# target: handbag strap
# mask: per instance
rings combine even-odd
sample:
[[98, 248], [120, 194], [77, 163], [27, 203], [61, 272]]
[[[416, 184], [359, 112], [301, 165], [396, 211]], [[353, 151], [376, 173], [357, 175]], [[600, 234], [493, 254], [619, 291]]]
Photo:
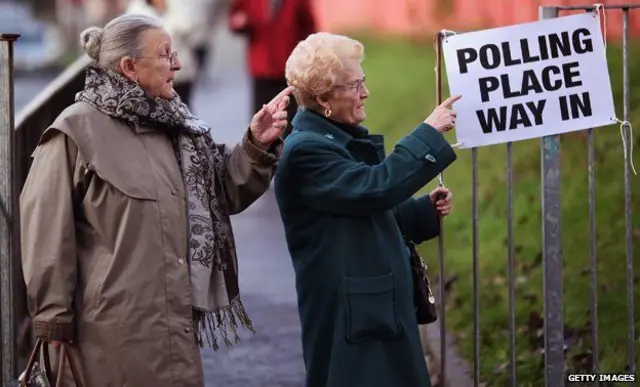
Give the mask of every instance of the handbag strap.
[[75, 383], [76, 387], [83, 387], [82, 378], [81, 380], [79, 369], [79, 361], [76, 356], [78, 351], [73, 347], [69, 346], [66, 351], [66, 355]]
[[29, 382], [33, 368], [41, 350], [43, 342], [42, 339], [37, 339], [36, 343], [29, 358], [23, 380], [20, 383], [20, 387], [27, 387], [27, 383]]
[[[55, 387], [64, 387], [64, 376], [65, 366], [68, 361], [71, 372], [75, 382], [76, 387], [83, 387], [79, 372], [78, 363], [74, 350], [66, 343], [62, 343], [60, 347], [60, 352], [57, 376]], [[29, 359], [25, 373], [24, 378], [21, 382], [20, 387], [27, 387], [27, 384], [30, 379], [33, 368], [37, 359], [41, 352], [44, 354], [44, 371], [49, 379], [51, 376], [51, 369], [48, 351], [49, 344], [42, 339], [38, 338]]]
[[76, 387], [83, 387], [83, 386], [78, 367], [78, 360], [75, 355], [76, 353], [74, 348], [70, 345], [66, 343], [62, 343], [60, 348], [60, 352], [58, 368], [57, 379], [55, 386], [58, 387], [64, 387], [64, 376], [65, 366], [67, 362], [68, 362]]
[[49, 347], [47, 346], [41, 350], [43, 359], [44, 366], [44, 370], [48, 381], [52, 379], [51, 369], [50, 356]]
[[[63, 387], [64, 383], [64, 377], [65, 365], [67, 358], [67, 346], [66, 344], [62, 344], [60, 348], [60, 354], [58, 367], [57, 378], [55, 385], [57, 387]], [[78, 379], [75, 376], [74, 374], [74, 379]]]

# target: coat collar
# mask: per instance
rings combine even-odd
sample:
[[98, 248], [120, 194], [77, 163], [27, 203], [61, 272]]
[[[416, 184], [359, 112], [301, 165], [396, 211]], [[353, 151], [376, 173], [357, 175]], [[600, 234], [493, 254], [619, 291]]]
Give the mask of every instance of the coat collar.
[[374, 143], [374, 145], [383, 144], [384, 140], [383, 135], [371, 135], [365, 127], [360, 125], [350, 128], [350, 131], [356, 134], [357, 138], [345, 130], [340, 128], [337, 123], [323, 117], [319, 114], [308, 110], [299, 110], [294, 117], [292, 124], [295, 129], [303, 131], [308, 131], [318, 133], [341, 146], [346, 148], [349, 143], [355, 140], [368, 140]]
[[157, 130], [149, 126], [143, 126], [137, 123], [134, 123], [134, 128], [136, 132], [136, 133], [141, 134], [153, 132], [157, 131]]

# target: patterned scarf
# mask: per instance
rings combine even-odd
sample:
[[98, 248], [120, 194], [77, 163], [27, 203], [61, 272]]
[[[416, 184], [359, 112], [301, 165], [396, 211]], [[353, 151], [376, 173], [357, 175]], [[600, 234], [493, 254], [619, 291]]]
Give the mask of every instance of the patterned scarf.
[[251, 321], [246, 313], [239, 294], [237, 262], [234, 239], [222, 179], [226, 170], [225, 157], [210, 136], [210, 126], [193, 115], [175, 92], [172, 100], [152, 97], [137, 84], [118, 74], [92, 65], [87, 70], [84, 90], [76, 95], [76, 101], [86, 102], [109, 116], [136, 124], [155, 128], [167, 132], [174, 138], [174, 148], [180, 164], [188, 201], [189, 263], [192, 292], [195, 339], [202, 348], [205, 340], [216, 351], [219, 347], [218, 340], [221, 336], [227, 346], [233, 345], [228, 337], [230, 332], [234, 335], [235, 343], [240, 341], [237, 331], [238, 326], [254, 331]]

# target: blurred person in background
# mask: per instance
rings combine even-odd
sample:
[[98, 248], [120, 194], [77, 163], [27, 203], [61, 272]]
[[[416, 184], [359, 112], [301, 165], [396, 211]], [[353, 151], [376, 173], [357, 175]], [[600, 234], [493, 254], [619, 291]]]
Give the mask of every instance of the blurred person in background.
[[194, 48], [189, 41], [189, 33], [192, 28], [188, 16], [191, 11], [187, 11], [189, 0], [130, 0], [125, 13], [132, 14], [137, 14], [154, 17], [161, 20], [166, 31], [171, 35], [174, 48], [179, 58], [181, 66], [181, 70], [175, 74], [173, 85], [174, 89], [184, 103], [192, 109], [192, 96], [194, 92], [194, 86], [198, 73], [197, 62]]
[[180, 25], [186, 27], [183, 32], [194, 52], [196, 64], [199, 76], [205, 72], [208, 62], [212, 55], [214, 30], [218, 27], [220, 22], [225, 19], [230, 0], [173, 0], [171, 4], [170, 8], [181, 7], [173, 12], [183, 11], [183, 17], [187, 22]]
[[[311, 0], [233, 0], [230, 9], [228, 23], [231, 31], [246, 37], [248, 41], [248, 62], [249, 72], [252, 79], [253, 105], [251, 111], [255, 112], [287, 86], [287, 82], [285, 78], [285, 66], [287, 59], [297, 43], [316, 31], [316, 22], [312, 6]], [[297, 104], [291, 101], [288, 111], [288, 118], [290, 123], [297, 111]], [[291, 131], [290, 124], [285, 132], [285, 136]]]
[[85, 4], [87, 25], [94, 25], [103, 26], [110, 20], [125, 12], [127, 6], [130, 0], [82, 0]]
[[143, 15], [152, 17], [160, 19], [164, 22], [164, 17], [166, 10], [166, 2], [171, 0], [129, 0], [125, 12], [127, 14], [132, 14]]
[[361, 63], [365, 57], [362, 43], [345, 36], [317, 32], [296, 46], [287, 62], [286, 77], [301, 108], [293, 121], [293, 132], [287, 137], [275, 178], [275, 192], [296, 277], [296, 285], [302, 332], [303, 355], [307, 373], [305, 387], [429, 387], [430, 380], [421, 345], [416, 314], [409, 250], [404, 237], [417, 245], [439, 235], [440, 218], [451, 212], [451, 191], [439, 186], [427, 194], [414, 198], [417, 192], [455, 161], [457, 156], [442, 134], [455, 126], [456, 114], [450, 107], [459, 97], [450, 97], [399, 141], [389, 155], [385, 154], [384, 137], [370, 133], [362, 124], [366, 117], [365, 102], [369, 95]]
[[[214, 30], [223, 16], [225, 16], [228, 5], [228, 0], [167, 0], [166, 28], [174, 38], [180, 42], [180, 50], [184, 48], [186, 57], [184, 59], [185, 73], [183, 77], [188, 78], [189, 82], [183, 90], [183, 94], [192, 94], [195, 83], [205, 75], [207, 70], [207, 59], [210, 58], [214, 40]], [[180, 51], [181, 61], [184, 52]]]
[[128, 5], [127, 3], [126, 13], [136, 14], [140, 14], [154, 17], [158, 18], [162, 18], [162, 15], [165, 13], [167, 4], [165, 3], [171, 0], [129, 0]]
[[[176, 95], [171, 81], [182, 66], [172, 47], [171, 38], [157, 18], [128, 13], [109, 22], [104, 28], [90, 27], [80, 37], [84, 51], [94, 62], [87, 67], [84, 88], [76, 97], [76, 103], [64, 110], [44, 132], [33, 154], [33, 162], [20, 197], [22, 267], [35, 336], [58, 347], [62, 341], [79, 361], [80, 377], [86, 387], [204, 387], [201, 350], [205, 345], [214, 349], [239, 342], [239, 328], [254, 329], [241, 299], [236, 248], [230, 216], [244, 211], [269, 188], [282, 145], [280, 137], [287, 124], [286, 113], [291, 88], [286, 89], [252, 118], [240, 143], [232, 148], [214, 141], [210, 126], [191, 113]], [[73, 379], [65, 373], [65, 382]]]
[[87, 27], [86, 22], [85, 7], [84, 0], [56, 0], [56, 6], [55, 4], [57, 22], [63, 39], [64, 51], [71, 54], [77, 54], [77, 36], [83, 29]]

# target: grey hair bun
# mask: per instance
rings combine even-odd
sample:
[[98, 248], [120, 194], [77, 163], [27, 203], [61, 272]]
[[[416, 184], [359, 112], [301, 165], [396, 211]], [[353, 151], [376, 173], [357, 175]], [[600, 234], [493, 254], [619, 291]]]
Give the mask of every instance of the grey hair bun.
[[81, 46], [84, 51], [89, 57], [95, 61], [99, 61], [102, 40], [103, 34], [103, 29], [98, 27], [89, 27], [82, 32], [80, 36], [80, 40]]

